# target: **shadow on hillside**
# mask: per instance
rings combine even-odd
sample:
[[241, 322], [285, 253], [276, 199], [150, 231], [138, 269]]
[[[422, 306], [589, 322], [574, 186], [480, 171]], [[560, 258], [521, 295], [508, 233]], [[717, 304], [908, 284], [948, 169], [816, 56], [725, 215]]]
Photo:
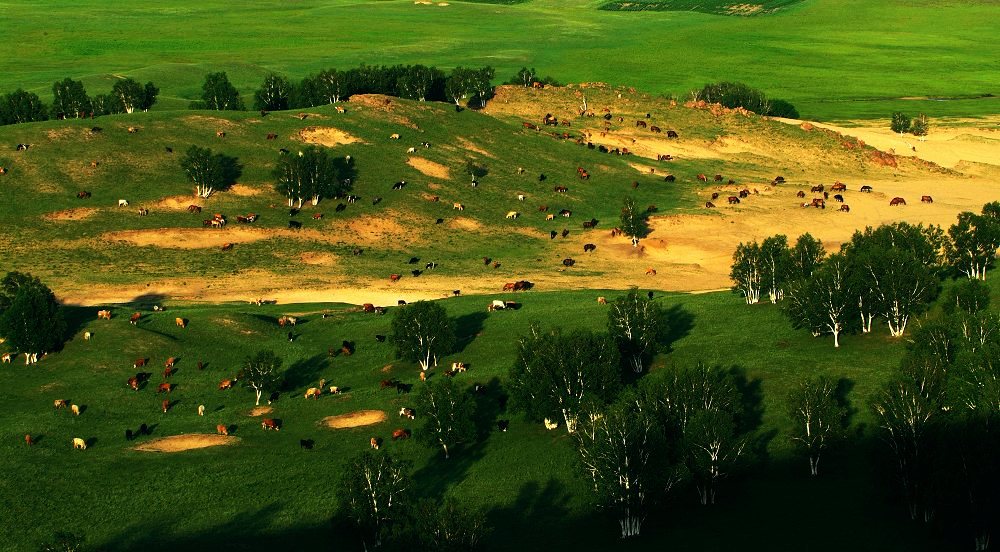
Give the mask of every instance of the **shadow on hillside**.
[[488, 438], [490, 434], [496, 430], [496, 423], [499, 416], [505, 412], [508, 398], [500, 383], [499, 378], [493, 377], [485, 386], [485, 392], [474, 394], [475, 410], [473, 416], [474, 423], [479, 441]]
[[96, 317], [96, 311], [93, 307], [71, 306], [63, 305], [63, 311], [67, 325], [66, 334], [67, 340], [72, 340], [81, 332], [88, 322], [93, 321]]
[[457, 344], [454, 353], [462, 353], [468, 345], [478, 336], [483, 329], [485, 321], [488, 317], [486, 313], [478, 311], [460, 316], [455, 319]]
[[[503, 545], [495, 547], [497, 536], [501, 542], [511, 543], [501, 535], [515, 527], [517, 533], [523, 535], [529, 534], [539, 539], [531, 542], [531, 549], [538, 550], [556, 549], [565, 550], [565, 539], [571, 531], [569, 521], [571, 495], [563, 483], [551, 477], [546, 482], [528, 481], [522, 485], [515, 500], [506, 507], [494, 508], [486, 513], [487, 525], [493, 529], [494, 546], [488, 547], [492, 549], [504, 549]], [[524, 542], [524, 538], [511, 535], [517, 541]]]
[[286, 391], [293, 391], [305, 387], [312, 387], [318, 384], [319, 374], [326, 365], [326, 355], [318, 354], [305, 359], [299, 360], [295, 362], [286, 370], [282, 389]]
[[431, 498], [437, 500], [444, 496], [447, 489], [462, 482], [473, 465], [485, 456], [485, 440], [477, 440], [473, 443], [448, 449], [450, 453], [448, 460], [444, 458], [443, 451], [440, 447], [434, 447], [435, 456], [424, 466], [413, 473], [414, 486], [419, 496]]
[[664, 309], [663, 313], [665, 330], [661, 338], [662, 349], [661, 352], [666, 353], [672, 352], [674, 343], [683, 338], [689, 335], [694, 327], [695, 316], [681, 304], [676, 304]]

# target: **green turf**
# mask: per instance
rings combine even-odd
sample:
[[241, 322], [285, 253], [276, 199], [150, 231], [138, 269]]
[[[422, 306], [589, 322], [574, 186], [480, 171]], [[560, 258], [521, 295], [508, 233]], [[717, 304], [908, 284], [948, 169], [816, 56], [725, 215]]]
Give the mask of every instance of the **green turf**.
[[[155, 81], [162, 91], [159, 108], [183, 107], [197, 95], [205, 73], [224, 69], [247, 96], [267, 74], [276, 71], [298, 78], [327, 67], [344, 68], [367, 64], [424, 63], [442, 67], [494, 65], [501, 80], [525, 65], [565, 82], [604, 81], [682, 97], [711, 81], [738, 80], [762, 89], [771, 97], [792, 101], [804, 118], [835, 119], [884, 117], [909, 97], [964, 98], [998, 92], [994, 61], [1000, 57], [1000, 42], [991, 40], [999, 13], [996, 2], [966, 1], [941, 3], [924, 0], [808, 0], [764, 17], [723, 17], [692, 12], [612, 12], [599, 10], [600, 0], [535, 0], [515, 5], [454, 2], [445, 7], [417, 5], [410, 1], [307, 0], [291, 3], [273, 1], [236, 4], [219, 0], [173, 2], [168, 5], [80, 0], [54, 0], [41, 7], [33, 3], [6, 3], [0, 11], [0, 29], [5, 30], [0, 57], [11, 61], [0, 75], [0, 91], [23, 87], [49, 97], [52, 83], [68, 76], [83, 79], [92, 94], [109, 90], [114, 74]], [[995, 99], [904, 103], [929, 114], [973, 116], [998, 113]]]
[[[165, 313], [148, 312], [135, 328], [126, 321], [134, 306], [115, 307], [112, 321], [95, 321], [95, 308], [71, 309], [74, 338], [63, 351], [30, 368], [16, 363], [5, 368], [5, 407], [0, 416], [0, 460], [6, 468], [0, 492], [6, 522], [0, 525], [0, 549], [27, 550], [59, 528], [83, 530], [91, 543], [115, 549], [175, 549], [179, 546], [263, 549], [290, 542], [303, 547], [319, 545], [341, 550], [356, 546], [328, 524], [337, 502], [334, 484], [346, 459], [368, 446], [368, 438], [405, 425], [395, 414], [411, 398], [378, 388], [377, 381], [391, 376], [418, 385], [416, 365], [393, 360], [391, 345], [376, 342], [373, 335], [388, 332], [390, 318], [333, 305], [169, 305]], [[694, 491], [681, 485], [649, 520], [647, 535], [624, 549], [772, 550], [805, 547], [811, 550], [878, 549], [937, 550], [942, 545], [905, 521], [905, 511], [888, 496], [891, 486], [874, 470], [868, 399], [898, 362], [903, 348], [880, 327], [873, 336], [846, 336], [836, 351], [829, 340], [793, 330], [772, 306], [745, 307], [735, 294], [701, 295], [659, 295], [674, 320], [668, 352], [656, 358], [653, 372], [700, 361], [741, 370], [764, 412], [756, 434], [768, 454], [750, 459], [740, 474], [722, 486], [718, 507], [698, 507]], [[416, 490], [426, 496], [451, 495], [485, 511], [494, 531], [486, 549], [605, 550], [619, 546], [613, 522], [594, 510], [587, 485], [577, 472], [570, 438], [560, 430], [552, 432], [501, 411], [496, 416], [513, 419], [509, 433], [492, 433], [444, 462], [435, 451], [412, 442], [386, 442], [390, 452], [413, 461]], [[532, 322], [599, 329], [605, 324], [606, 308], [594, 302], [598, 293], [614, 298], [616, 291], [507, 294], [523, 305], [516, 311], [487, 313], [485, 307], [493, 297], [460, 297], [443, 302], [459, 326], [459, 351], [441, 361], [463, 360], [471, 367], [458, 381], [490, 383], [491, 392], [481, 403], [494, 410], [514, 356], [513, 339]], [[849, 380], [853, 427], [862, 433], [847, 448], [826, 458], [822, 478], [810, 482], [805, 461], [790, 452], [783, 401], [792, 384], [819, 373]], [[273, 407], [284, 425], [280, 433], [263, 432], [247, 414], [254, 402], [249, 390], [217, 391], [218, 380], [234, 376], [241, 358], [262, 347], [273, 348], [284, 359], [289, 386]], [[141, 423], [156, 424], [152, 437], [212, 431], [217, 423], [238, 425], [235, 446], [168, 454], [132, 451], [122, 432]], [[136, 393], [125, 386], [134, 358], [149, 357], [156, 384], [165, 357], [178, 356], [173, 409], [164, 416], [153, 385]], [[333, 431], [315, 426], [320, 418], [367, 408], [385, 409], [391, 421], [366, 428]], [[320, 378], [350, 390], [345, 396], [306, 401], [301, 394]], [[300, 316], [296, 341], [289, 343], [274, 317], [288, 312]], [[329, 359], [325, 351], [345, 339], [358, 343], [354, 356]], [[51, 406], [59, 397], [87, 407], [79, 418]], [[72, 451], [70, 438], [96, 439], [87, 451]], [[299, 438], [314, 438], [315, 451], [299, 450]], [[27, 431], [40, 438], [30, 450], [21, 439]], [[177, 315], [191, 320], [186, 331], [173, 325]], [[195, 413], [198, 403], [208, 407], [204, 418]], [[90, 343], [80, 338], [84, 330], [95, 333]], [[208, 362], [204, 372], [195, 368], [198, 359]], [[825, 531], [831, 524], [851, 531]]]

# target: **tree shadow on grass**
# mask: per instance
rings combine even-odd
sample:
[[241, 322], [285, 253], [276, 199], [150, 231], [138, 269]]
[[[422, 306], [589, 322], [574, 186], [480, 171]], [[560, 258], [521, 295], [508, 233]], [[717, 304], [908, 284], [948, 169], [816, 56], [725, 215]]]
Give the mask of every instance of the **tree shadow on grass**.
[[302, 359], [295, 362], [285, 371], [283, 384], [281, 388], [285, 391], [291, 391], [308, 386], [315, 386], [318, 382], [318, 374], [326, 367], [327, 357], [325, 354], [317, 354], [305, 359]]
[[455, 319], [456, 336], [457, 340], [454, 353], [462, 353], [466, 348], [480, 333], [483, 329], [485, 321], [488, 317], [485, 312], [473, 312], [459, 317]]
[[[567, 525], [571, 495], [563, 483], [551, 477], [546, 482], [528, 481], [522, 485], [515, 500], [507, 506], [495, 508], [486, 513], [487, 523], [496, 533], [506, 528], [518, 528], [516, 532], [521, 535], [530, 535], [543, 538], [539, 541], [530, 543], [530, 549], [543, 550], [553, 547], [560, 550], [565, 549], [563, 540], [570, 529]], [[519, 540], [516, 535], [509, 535], [515, 542]], [[494, 539], [500, 535], [494, 533]], [[517, 549], [513, 546], [509, 549]]]
[[668, 353], [673, 351], [673, 344], [679, 340], [689, 335], [694, 326], [695, 316], [681, 304], [676, 304], [664, 309], [663, 313], [665, 330], [660, 341], [663, 353]]
[[496, 428], [497, 418], [506, 411], [507, 396], [500, 383], [499, 378], [493, 377], [485, 386], [486, 391], [481, 394], [474, 394], [475, 409], [473, 419], [478, 439], [485, 440]]
[[471, 467], [485, 455], [485, 441], [478, 438], [475, 442], [451, 448], [449, 459], [444, 458], [442, 448], [434, 447], [435, 456], [423, 467], [417, 470], [413, 475], [414, 486], [419, 496], [432, 498], [436, 500], [442, 498], [448, 488], [463, 481]]
[[759, 378], [748, 379], [745, 368], [735, 365], [728, 370], [739, 396], [740, 403], [736, 418], [737, 430], [742, 433], [747, 433], [751, 435], [749, 443], [749, 452], [754, 461], [765, 461], [768, 457], [767, 448], [770, 442], [777, 434], [777, 430], [758, 432], [763, 424], [764, 405], [763, 400], [763, 380]]

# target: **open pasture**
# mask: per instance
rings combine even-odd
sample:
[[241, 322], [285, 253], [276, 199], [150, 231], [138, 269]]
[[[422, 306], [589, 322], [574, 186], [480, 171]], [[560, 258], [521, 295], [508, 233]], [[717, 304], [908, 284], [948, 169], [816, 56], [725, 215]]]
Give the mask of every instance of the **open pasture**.
[[[280, 72], [296, 78], [330, 67], [346, 68], [364, 64], [422, 64], [442, 67], [495, 65], [498, 79], [506, 79], [524, 65], [564, 82], [603, 81], [683, 98], [709, 81], [740, 80], [794, 104], [805, 118], [824, 120], [886, 117], [893, 110], [967, 116], [998, 113], [997, 100], [984, 94], [998, 94], [994, 62], [1000, 55], [997, 41], [992, 40], [999, 9], [995, 2], [966, 1], [941, 3], [927, 1], [811, 0], [788, 6], [771, 15], [740, 17], [681, 11], [617, 12], [602, 10], [603, 0], [533, 0], [512, 5], [460, 2], [422, 4], [406, 0], [308, 0], [292, 3], [273, 1], [238, 4], [219, 0], [174, 2], [169, 5], [55, 0], [42, 6], [32, 3], [6, 3], [0, 17], [6, 40], [0, 46], [0, 57], [13, 60], [0, 77], [0, 90], [28, 89], [48, 97], [53, 82], [67, 77], [82, 78], [90, 90], [107, 90], [118, 74], [155, 82], [163, 91], [156, 110], [182, 108], [198, 95], [205, 73], [222, 70], [247, 95], [271, 72]], [[723, 2], [705, 1], [698, 5], [722, 6]], [[776, 2], [750, 2], [770, 6]]]

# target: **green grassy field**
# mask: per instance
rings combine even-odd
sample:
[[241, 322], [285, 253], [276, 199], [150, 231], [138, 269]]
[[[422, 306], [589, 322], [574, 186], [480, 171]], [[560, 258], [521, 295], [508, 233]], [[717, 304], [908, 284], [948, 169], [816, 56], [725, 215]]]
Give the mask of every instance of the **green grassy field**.
[[[369, 437], [407, 426], [394, 415], [411, 398], [378, 388], [378, 380], [392, 376], [418, 385], [416, 365], [394, 360], [391, 345], [376, 342], [374, 334], [388, 332], [391, 315], [377, 316], [340, 305], [169, 305], [166, 313], [148, 313], [135, 328], [126, 322], [132, 306], [115, 307], [112, 321], [95, 321], [96, 308], [70, 310], [74, 339], [59, 353], [28, 369], [16, 362], [5, 367], [5, 408], [0, 415], [0, 460], [6, 468], [0, 491], [6, 519], [0, 526], [0, 549], [29, 550], [59, 528], [84, 531], [90, 544], [115, 549], [263, 549], [283, 545], [351, 550], [357, 545], [329, 525], [338, 499], [334, 487], [346, 459], [368, 446]], [[906, 520], [904, 508], [889, 497], [892, 487], [878, 470], [867, 400], [898, 362], [904, 348], [880, 327], [873, 336], [845, 338], [839, 351], [829, 341], [793, 331], [777, 310], [769, 306], [748, 307], [728, 293], [658, 296], [673, 319], [668, 351], [657, 358], [652, 372], [703, 362], [741, 371], [762, 414], [756, 434], [766, 453], [750, 458], [740, 473], [722, 486], [718, 507], [700, 507], [693, 490], [682, 485], [651, 515], [645, 536], [623, 547], [617, 540], [613, 521], [594, 510], [586, 482], [578, 475], [571, 439], [561, 430], [549, 432], [497, 407], [514, 353], [513, 340], [533, 321], [566, 327], [602, 328], [607, 310], [593, 300], [599, 294], [615, 297], [617, 291], [585, 291], [513, 295], [523, 306], [517, 311], [486, 313], [489, 297], [462, 297], [443, 301], [459, 328], [459, 350], [442, 361], [462, 360], [471, 366], [459, 381], [487, 383], [485, 430], [494, 417], [513, 419], [508, 433], [491, 432], [445, 463], [435, 451], [411, 441], [385, 443], [390, 453], [413, 461], [416, 491], [426, 497], [453, 496], [484, 511], [494, 531], [486, 549], [644, 550], [652, 546], [674, 549], [942, 550], [945, 545]], [[817, 373], [847, 380], [856, 434], [841, 452], [827, 456], [821, 478], [810, 481], [805, 461], [790, 451], [783, 401], [792, 384]], [[273, 348], [285, 361], [287, 384], [271, 415], [284, 421], [280, 433], [264, 432], [248, 413], [254, 402], [249, 390], [217, 391], [218, 380], [233, 376], [242, 357], [260, 348]], [[152, 438], [187, 433], [211, 433], [216, 423], [236, 424], [239, 444], [171, 454], [134, 451], [123, 431], [143, 423], [154, 426]], [[332, 430], [316, 426], [321, 418], [368, 408], [386, 410], [389, 422], [363, 428]], [[172, 411], [162, 415], [154, 389], [165, 357], [178, 356]], [[135, 393], [124, 384], [137, 357], [149, 357], [154, 376], [150, 386]], [[346, 395], [307, 402], [301, 393], [321, 378], [350, 390]], [[290, 344], [274, 320], [277, 315], [299, 314], [296, 340]], [[355, 356], [328, 359], [326, 349], [346, 339], [358, 343]], [[52, 409], [52, 401], [63, 397], [86, 407], [80, 417]], [[71, 450], [71, 437], [94, 439], [86, 452]], [[316, 449], [306, 452], [297, 445], [300, 438], [315, 438]], [[26, 448], [21, 437], [29, 432], [40, 438], [35, 447]], [[177, 315], [191, 320], [185, 331], [172, 324]], [[205, 418], [195, 414], [199, 403], [207, 406]], [[91, 342], [81, 339], [83, 331], [95, 332]]]
[[[275, 71], [298, 77], [332, 66], [343, 68], [367, 64], [424, 63], [443, 67], [493, 65], [503, 80], [524, 64], [563, 81], [604, 81], [682, 97], [709, 81], [740, 80], [796, 105], [803, 117], [823, 120], [885, 117], [894, 109], [939, 115], [974, 116], [1000, 112], [996, 98], [974, 99], [982, 94], [998, 94], [995, 67], [1000, 48], [990, 37], [1000, 9], [995, 2], [961, 2], [837, 0], [809, 0], [761, 17], [729, 17], [690, 12], [612, 12], [599, 10], [602, 0], [535, 0], [514, 5], [454, 2], [447, 6], [417, 5], [408, 0], [378, 1], [341, 0], [236, 4], [215, 0], [139, 6], [131, 3], [51, 0], [43, 4], [7, 3], [0, 14], [6, 40], [0, 46], [0, 58], [12, 60], [0, 77], [0, 91], [24, 87], [48, 97], [53, 81], [66, 77], [83, 78], [92, 94], [109, 89], [115, 74], [156, 81], [162, 92], [160, 108], [183, 107], [197, 95], [205, 73], [223, 69], [246, 94], [256, 87], [266, 74]], [[921, 97], [954, 98], [961, 101], [902, 100]]]

